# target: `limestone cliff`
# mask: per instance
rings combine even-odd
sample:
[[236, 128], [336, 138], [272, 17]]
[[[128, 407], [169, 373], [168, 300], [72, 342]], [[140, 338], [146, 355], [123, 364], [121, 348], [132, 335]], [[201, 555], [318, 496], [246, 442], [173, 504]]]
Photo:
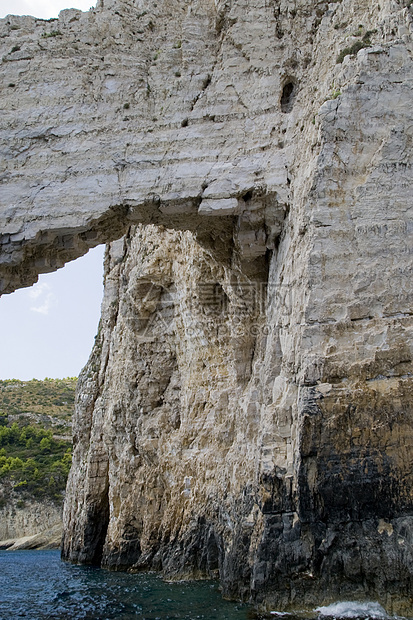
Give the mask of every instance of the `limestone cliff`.
[[0, 548], [13, 550], [18, 549], [59, 548], [62, 535], [62, 509], [54, 503], [46, 500], [42, 501], [31, 500], [23, 501], [16, 494], [12, 494], [8, 499], [7, 503], [3, 502], [0, 508]]
[[100, 563], [111, 568], [158, 569], [173, 577], [219, 574], [225, 595], [249, 599], [262, 608], [308, 607], [341, 598], [378, 598], [389, 611], [413, 614], [412, 375], [412, 18], [410, 2], [345, 0], [336, 3], [245, 0], [131, 2], [121, 0], [102, 3], [90, 13], [63, 12], [55, 23], [11, 16], [1, 23], [3, 91], [6, 101], [2, 172], [1, 290], [6, 291], [33, 281], [39, 272], [52, 270], [101, 241], [109, 241], [102, 321], [93, 354], [81, 377], [74, 428], [76, 449], [66, 500], [63, 557], [75, 561]]

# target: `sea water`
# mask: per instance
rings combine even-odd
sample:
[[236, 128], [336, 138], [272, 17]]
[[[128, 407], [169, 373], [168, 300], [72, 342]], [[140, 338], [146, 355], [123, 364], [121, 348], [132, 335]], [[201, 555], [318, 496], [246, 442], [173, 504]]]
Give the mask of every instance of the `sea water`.
[[[248, 606], [222, 600], [218, 583], [211, 581], [197, 581], [172, 583], [163, 581], [159, 575], [154, 573], [144, 573], [132, 574], [107, 571], [96, 567], [77, 566], [61, 562], [59, 551], [0, 551], [0, 620], [13, 620], [20, 618], [35, 620], [125, 620], [129, 619], [144, 620], [245, 620], [256, 616]], [[319, 620], [353, 618], [368, 620], [390, 620], [383, 608], [377, 603], [338, 602], [327, 607], [319, 607], [311, 611], [292, 614], [273, 611], [266, 616], [287, 620]]]
[[59, 551], [0, 551], [0, 620], [13, 620], [20, 618], [35, 620], [119, 619], [154, 620], [196, 619], [217, 620], [247, 620], [248, 610], [246, 606], [222, 600], [218, 582], [205, 581], [170, 583], [164, 582], [159, 575], [152, 573], [131, 574], [107, 571], [96, 567], [77, 566], [61, 562]]

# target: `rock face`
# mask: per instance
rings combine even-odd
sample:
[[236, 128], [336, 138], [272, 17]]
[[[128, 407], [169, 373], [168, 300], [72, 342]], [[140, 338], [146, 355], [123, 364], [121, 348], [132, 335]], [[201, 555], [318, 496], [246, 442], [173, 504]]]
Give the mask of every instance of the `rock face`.
[[101, 324], [92, 355], [80, 379], [74, 429], [75, 449], [65, 508], [63, 558], [120, 569], [161, 569], [171, 577], [219, 575], [226, 596], [247, 598], [263, 609], [310, 607], [342, 598], [380, 600], [390, 612], [413, 614], [413, 539], [412, 190], [412, 16], [409, 2], [343, 0], [339, 3], [246, 0], [130, 2], [106, 2], [87, 14], [67, 10], [53, 23], [11, 16], [1, 22], [3, 88], [6, 100], [2, 177], [1, 279], [3, 292], [32, 282], [39, 272], [52, 270], [101, 241], [111, 241], [106, 254], [106, 282]]
[[62, 509], [51, 502], [44, 501], [40, 502], [28, 501], [23, 502], [16, 497], [10, 497], [7, 505], [0, 508], [0, 548], [16, 549], [51, 548], [59, 548], [62, 536]]

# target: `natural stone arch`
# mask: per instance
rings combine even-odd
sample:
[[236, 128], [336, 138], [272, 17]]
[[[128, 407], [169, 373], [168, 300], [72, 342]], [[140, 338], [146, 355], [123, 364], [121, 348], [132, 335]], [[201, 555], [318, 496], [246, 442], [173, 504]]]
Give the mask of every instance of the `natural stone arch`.
[[[4, 83], [14, 84], [5, 91], [5, 105], [1, 179], [4, 190], [0, 211], [0, 294], [34, 283], [39, 273], [51, 271], [86, 252], [90, 247], [119, 238], [131, 224], [142, 223], [196, 231], [199, 241], [215, 246], [227, 256], [234, 225], [257, 239], [247, 243], [254, 247], [248, 256], [263, 256], [278, 234], [288, 200], [285, 157], [282, 150], [270, 151], [262, 147], [269, 126], [277, 122], [278, 109], [267, 112], [256, 106], [253, 132], [245, 108], [228, 98], [213, 71], [221, 37], [218, 21], [224, 19], [226, 8], [210, 2], [193, 2], [190, 11], [178, 12], [188, 4], [182, 0], [174, 0], [177, 20], [171, 23], [167, 1], [139, 13], [124, 0], [120, 0], [84, 14], [77, 10], [62, 11], [57, 22], [12, 16], [0, 21], [3, 62], [1, 68]], [[249, 206], [240, 198], [246, 194], [265, 197], [253, 222], [242, 216]], [[236, 133], [240, 123], [246, 126], [251, 138], [248, 149]], [[209, 92], [215, 97], [217, 114], [210, 115]], [[265, 209], [271, 206], [271, 215], [266, 223]], [[182, 39], [175, 38], [180, 27]], [[11, 44], [18, 36], [18, 45]]]
[[[402, 597], [413, 590], [412, 556], [407, 544], [413, 525], [412, 472], [412, 381], [411, 256], [412, 200], [411, 13], [401, 3], [346, 0], [339, 3], [286, 3], [239, 2], [166, 0], [140, 4], [141, 13], [126, 0], [114, 0], [87, 14], [68, 10], [53, 24], [27, 18], [10, 18], [0, 23], [3, 82], [6, 86], [3, 151], [2, 272], [4, 290], [32, 281], [41, 270], [49, 270], [99, 242], [119, 237], [130, 223], [140, 222], [193, 230], [220, 256], [220, 267], [256, 277], [264, 254], [269, 253], [269, 286], [265, 318], [269, 330], [259, 352], [252, 351], [251, 377], [231, 411], [224, 411], [233, 422], [241, 411], [239, 427], [246, 440], [234, 445], [234, 470], [243, 475], [245, 455], [254, 455], [244, 494], [234, 475], [229, 482], [234, 500], [233, 525], [226, 534], [221, 578], [226, 595], [250, 598], [270, 609], [353, 595], [355, 579], [366, 588], [360, 595], [381, 599], [391, 611], [411, 615], [411, 601]], [[88, 467], [92, 488], [100, 490], [94, 476], [106, 453], [96, 453], [80, 424], [79, 468], [72, 472], [81, 483]], [[106, 363], [97, 347], [95, 353], [102, 366], [83, 419], [100, 439], [107, 409], [103, 404], [95, 418], [89, 414], [105, 380]], [[94, 505], [80, 486], [81, 502], [67, 502], [70, 525], [78, 529], [80, 542], [88, 532], [82, 519]], [[282, 114], [283, 76], [293, 76], [299, 85], [290, 114]], [[335, 63], [350, 38], [360, 36], [363, 49]], [[193, 529], [181, 529], [183, 548], [193, 549]], [[362, 561], [352, 562], [349, 574], [343, 559], [349, 558], [359, 548]], [[229, 521], [217, 508], [216, 525], [225, 530]], [[86, 561], [82, 545], [69, 557]], [[106, 495], [106, 470], [102, 467], [100, 489]], [[174, 562], [167, 546], [164, 566]], [[193, 522], [196, 532], [213, 532]], [[400, 453], [400, 437], [407, 438]]]

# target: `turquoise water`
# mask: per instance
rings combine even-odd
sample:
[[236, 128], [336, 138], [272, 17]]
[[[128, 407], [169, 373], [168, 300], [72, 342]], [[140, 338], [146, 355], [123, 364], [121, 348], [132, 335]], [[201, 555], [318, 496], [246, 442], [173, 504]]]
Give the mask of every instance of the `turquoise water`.
[[161, 620], [189, 619], [226, 620], [246, 620], [248, 616], [248, 607], [222, 600], [217, 582], [196, 582], [165, 583], [158, 575], [149, 573], [139, 574], [115, 573], [92, 567], [75, 566], [61, 562], [59, 551], [0, 551], [0, 620], [13, 620], [21, 618], [36, 620], [116, 619]]
[[[245, 620], [256, 616], [248, 606], [222, 600], [217, 582], [206, 581], [196, 582], [165, 583], [157, 574], [151, 573], [132, 574], [111, 572], [94, 567], [76, 566], [61, 562], [59, 551], [0, 551], [0, 620], [15, 620], [19, 618], [34, 620], [66, 620], [91, 619], [98, 620], [175, 620], [179, 619], [194, 620]], [[367, 620], [404, 620], [387, 616], [383, 608], [376, 603], [339, 602], [327, 607], [319, 607], [310, 612], [294, 614], [271, 612], [266, 617], [281, 620], [339, 620], [349, 618]]]

